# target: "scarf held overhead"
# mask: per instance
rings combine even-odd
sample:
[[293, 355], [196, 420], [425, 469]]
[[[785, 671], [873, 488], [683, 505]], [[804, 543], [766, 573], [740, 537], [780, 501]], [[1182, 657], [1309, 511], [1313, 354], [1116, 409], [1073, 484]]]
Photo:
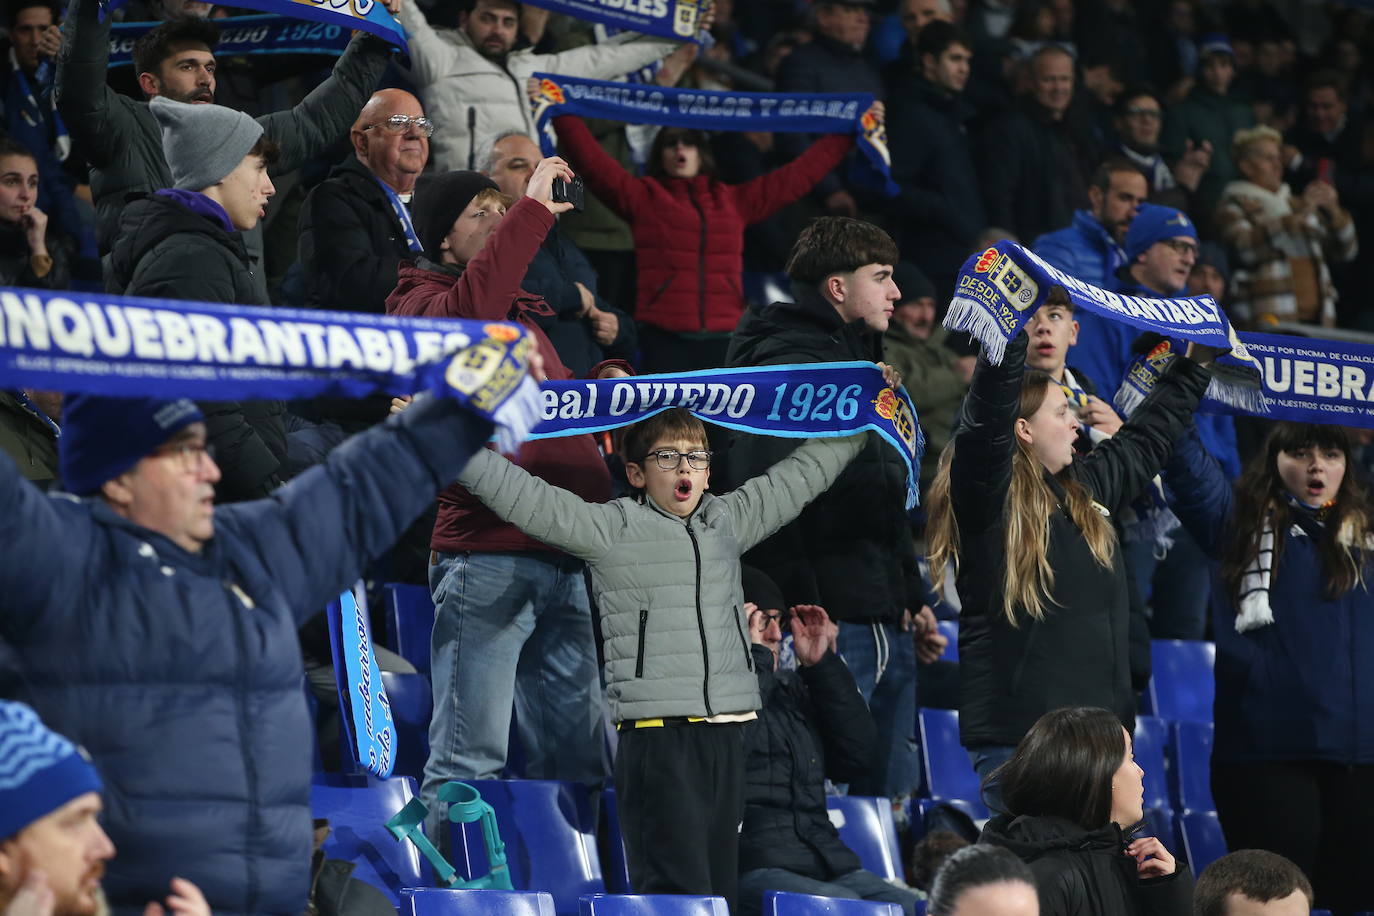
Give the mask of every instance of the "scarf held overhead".
[[503, 451], [512, 452], [538, 418], [538, 388], [525, 371], [532, 341], [516, 324], [231, 305], [0, 287], [0, 388], [88, 392], [116, 396], [184, 396], [202, 400], [297, 399], [325, 396], [358, 397], [426, 391], [458, 399], [467, 409], [497, 423], [497, 441]]
[[694, 40], [698, 38], [698, 22], [707, 0], [530, 0], [530, 5], [614, 28], [630, 30], [667, 39]]
[[[357, 29], [372, 34], [398, 48], [404, 53], [409, 53], [404, 30], [388, 11], [381, 0], [235, 0], [234, 6], [327, 25], [335, 25], [349, 31]], [[124, 5], [128, 0], [101, 0], [101, 16]]]
[[899, 192], [890, 175], [890, 160], [884, 124], [867, 113], [875, 98], [870, 94], [789, 94], [677, 89], [586, 79], [535, 72], [541, 88], [533, 106], [545, 156], [554, 154], [554, 144], [546, 127], [553, 117], [565, 114], [625, 122], [694, 128], [707, 131], [718, 130], [800, 133], [853, 133], [865, 167], [855, 177], [893, 197]]
[[639, 421], [670, 408], [683, 407], [705, 422], [756, 434], [795, 438], [836, 437], [871, 429], [897, 449], [907, 465], [907, 508], [918, 502], [918, 470], [924, 450], [924, 439], [914, 407], [904, 389], [889, 387], [874, 364], [858, 361], [716, 370], [588, 381], [546, 381], [541, 387], [542, 417], [529, 438], [540, 439], [604, 431]]
[[[220, 28], [220, 40], [214, 51], [221, 57], [272, 54], [303, 54], [336, 56], [342, 53], [351, 38], [351, 27], [336, 23], [309, 22], [278, 15], [265, 14], [224, 18], [214, 22]], [[160, 24], [159, 22], [118, 22], [112, 25], [108, 66], [112, 68], [131, 65], [133, 48], [138, 38]]]

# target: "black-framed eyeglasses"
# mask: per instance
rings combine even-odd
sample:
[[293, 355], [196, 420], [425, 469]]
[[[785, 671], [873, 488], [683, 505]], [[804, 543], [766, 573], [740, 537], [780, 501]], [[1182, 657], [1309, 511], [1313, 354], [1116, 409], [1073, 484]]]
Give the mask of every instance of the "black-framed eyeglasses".
[[150, 455], [154, 457], [172, 457], [182, 472], [187, 473], [197, 473], [203, 465], [203, 459], [207, 457], [213, 461], [215, 457], [215, 447], [208, 443], [192, 441], [184, 441], [164, 445], [156, 449]]
[[1161, 243], [1166, 245], [1179, 254], [1190, 254], [1197, 256], [1198, 248], [1196, 244], [1188, 240], [1173, 238], [1161, 240]]
[[383, 127], [392, 133], [404, 133], [412, 124], [427, 137], [432, 137], [436, 129], [435, 123], [426, 117], [414, 117], [401, 114], [395, 114], [382, 121], [364, 128], [368, 131], [374, 127]]
[[661, 470], [677, 470], [680, 466], [682, 458], [686, 458], [689, 467], [696, 470], [704, 470], [709, 468], [713, 452], [709, 450], [695, 450], [684, 453], [674, 449], [660, 449], [644, 456], [645, 461], [652, 457]]

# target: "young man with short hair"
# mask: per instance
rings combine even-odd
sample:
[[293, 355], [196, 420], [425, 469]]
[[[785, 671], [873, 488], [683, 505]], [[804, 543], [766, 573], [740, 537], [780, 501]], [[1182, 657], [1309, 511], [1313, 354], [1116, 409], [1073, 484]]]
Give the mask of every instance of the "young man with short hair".
[[1210, 863], [1198, 877], [1193, 894], [1193, 916], [1306, 916], [1315, 904], [1311, 882], [1292, 861], [1276, 853], [1257, 849], [1247, 849], [1228, 854]]
[[[839, 645], [885, 736], [869, 772], [850, 786], [856, 794], [899, 796], [917, 789], [920, 766], [910, 741], [915, 721], [916, 654], [910, 632], [912, 616], [924, 603], [912, 576], [916, 558], [904, 504], [906, 467], [886, 444], [871, 435], [860, 455], [838, 480], [791, 523], [750, 552], [748, 562], [773, 577], [790, 603], [822, 605], [840, 625]], [[884, 231], [869, 223], [841, 217], [824, 217], [815, 221], [800, 234], [786, 266], [796, 301], [749, 308], [739, 323], [727, 353], [727, 367], [741, 367], [858, 360], [877, 363], [882, 357], [883, 337], [902, 293], [892, 279], [898, 248]], [[736, 485], [764, 471], [796, 448], [794, 440], [737, 433], [726, 464], [726, 486]]]

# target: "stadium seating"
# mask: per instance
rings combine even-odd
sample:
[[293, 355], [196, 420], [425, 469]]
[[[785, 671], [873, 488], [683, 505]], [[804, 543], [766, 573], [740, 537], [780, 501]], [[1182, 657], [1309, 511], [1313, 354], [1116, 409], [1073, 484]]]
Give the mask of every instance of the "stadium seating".
[[384, 585], [385, 594], [386, 646], [411, 662], [419, 672], [427, 674], [431, 671], [430, 649], [435, 613], [429, 590], [422, 586], [394, 583]]
[[405, 674], [383, 671], [380, 676], [387, 694], [397, 734], [397, 742], [393, 775], [421, 779], [429, 751], [428, 735], [432, 706], [432, 692], [428, 679], [422, 674]]
[[423, 888], [404, 890], [401, 897], [400, 916], [556, 916], [553, 900], [547, 893], [522, 891]]
[[1214, 644], [1200, 641], [1154, 640], [1152, 644], [1152, 676], [1149, 687], [1150, 703], [1154, 715], [1168, 721], [1211, 722], [1213, 714], [1214, 684], [1213, 671], [1215, 655]]
[[672, 895], [616, 895], [599, 894], [582, 896], [579, 901], [579, 916], [729, 916], [729, 910], [724, 898], [711, 896]]
[[1182, 812], [1215, 810], [1210, 783], [1210, 759], [1213, 741], [1213, 727], [1210, 723], [1178, 722], [1173, 725], [1172, 753], [1173, 765], [1171, 769], [1175, 794], [1175, 808]]
[[763, 916], [903, 916], [903, 909], [897, 904], [873, 901], [823, 897], [777, 891], [769, 891], [764, 894]]
[[843, 842], [855, 852], [864, 868], [884, 878], [898, 878], [902, 876], [901, 856], [890, 801], [885, 797], [855, 796], [828, 796], [827, 802], [830, 818], [835, 825]]
[[628, 894], [631, 890], [623, 836], [619, 822], [617, 796], [614, 788], [609, 786], [602, 791], [602, 806], [607, 827], [606, 842], [608, 857], [606, 864], [604, 877], [608, 892], [616, 894]]
[[1166, 751], [1168, 732], [1166, 724], [1158, 718], [1138, 715], [1133, 740], [1134, 761], [1144, 770], [1144, 808], [1169, 808], [1170, 804], [1166, 766]]
[[958, 712], [953, 710], [922, 708], [917, 711], [925, 775], [929, 797], [937, 800], [960, 799], [972, 801], [981, 800], [980, 782], [959, 739]]
[[416, 795], [416, 783], [407, 777], [378, 780], [368, 778], [317, 775], [311, 789], [311, 809], [315, 817], [329, 819], [331, 832], [323, 847], [326, 857], [355, 863], [353, 876], [378, 888], [396, 905], [400, 905], [401, 889], [422, 887], [431, 883], [421, 875], [421, 854], [411, 843], [399, 843], [387, 829], [384, 823]]
[[1185, 854], [1194, 875], [1198, 875], [1208, 864], [1227, 853], [1223, 834], [1216, 813], [1208, 812], [1188, 812], [1178, 816], [1179, 829], [1182, 837]]

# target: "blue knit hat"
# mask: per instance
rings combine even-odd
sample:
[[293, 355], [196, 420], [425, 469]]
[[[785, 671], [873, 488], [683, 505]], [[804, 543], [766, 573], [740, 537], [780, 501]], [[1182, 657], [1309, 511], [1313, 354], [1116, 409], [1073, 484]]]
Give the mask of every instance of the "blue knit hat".
[[1187, 215], [1177, 209], [1143, 202], [1130, 224], [1124, 246], [1127, 262], [1131, 263], [1155, 243], [1180, 236], [1188, 237], [1197, 242], [1198, 236], [1195, 227]]
[[30, 707], [16, 702], [0, 701], [0, 840], [12, 837], [32, 823], [81, 795], [102, 790], [101, 781], [95, 769], [83, 753], [67, 739], [46, 727]]
[[172, 401], [122, 398], [77, 394], [64, 401], [59, 441], [60, 455], [60, 475], [67, 491], [79, 495], [93, 494], [106, 482], [122, 474], [187, 425], [205, 418], [194, 402], [185, 398]]

